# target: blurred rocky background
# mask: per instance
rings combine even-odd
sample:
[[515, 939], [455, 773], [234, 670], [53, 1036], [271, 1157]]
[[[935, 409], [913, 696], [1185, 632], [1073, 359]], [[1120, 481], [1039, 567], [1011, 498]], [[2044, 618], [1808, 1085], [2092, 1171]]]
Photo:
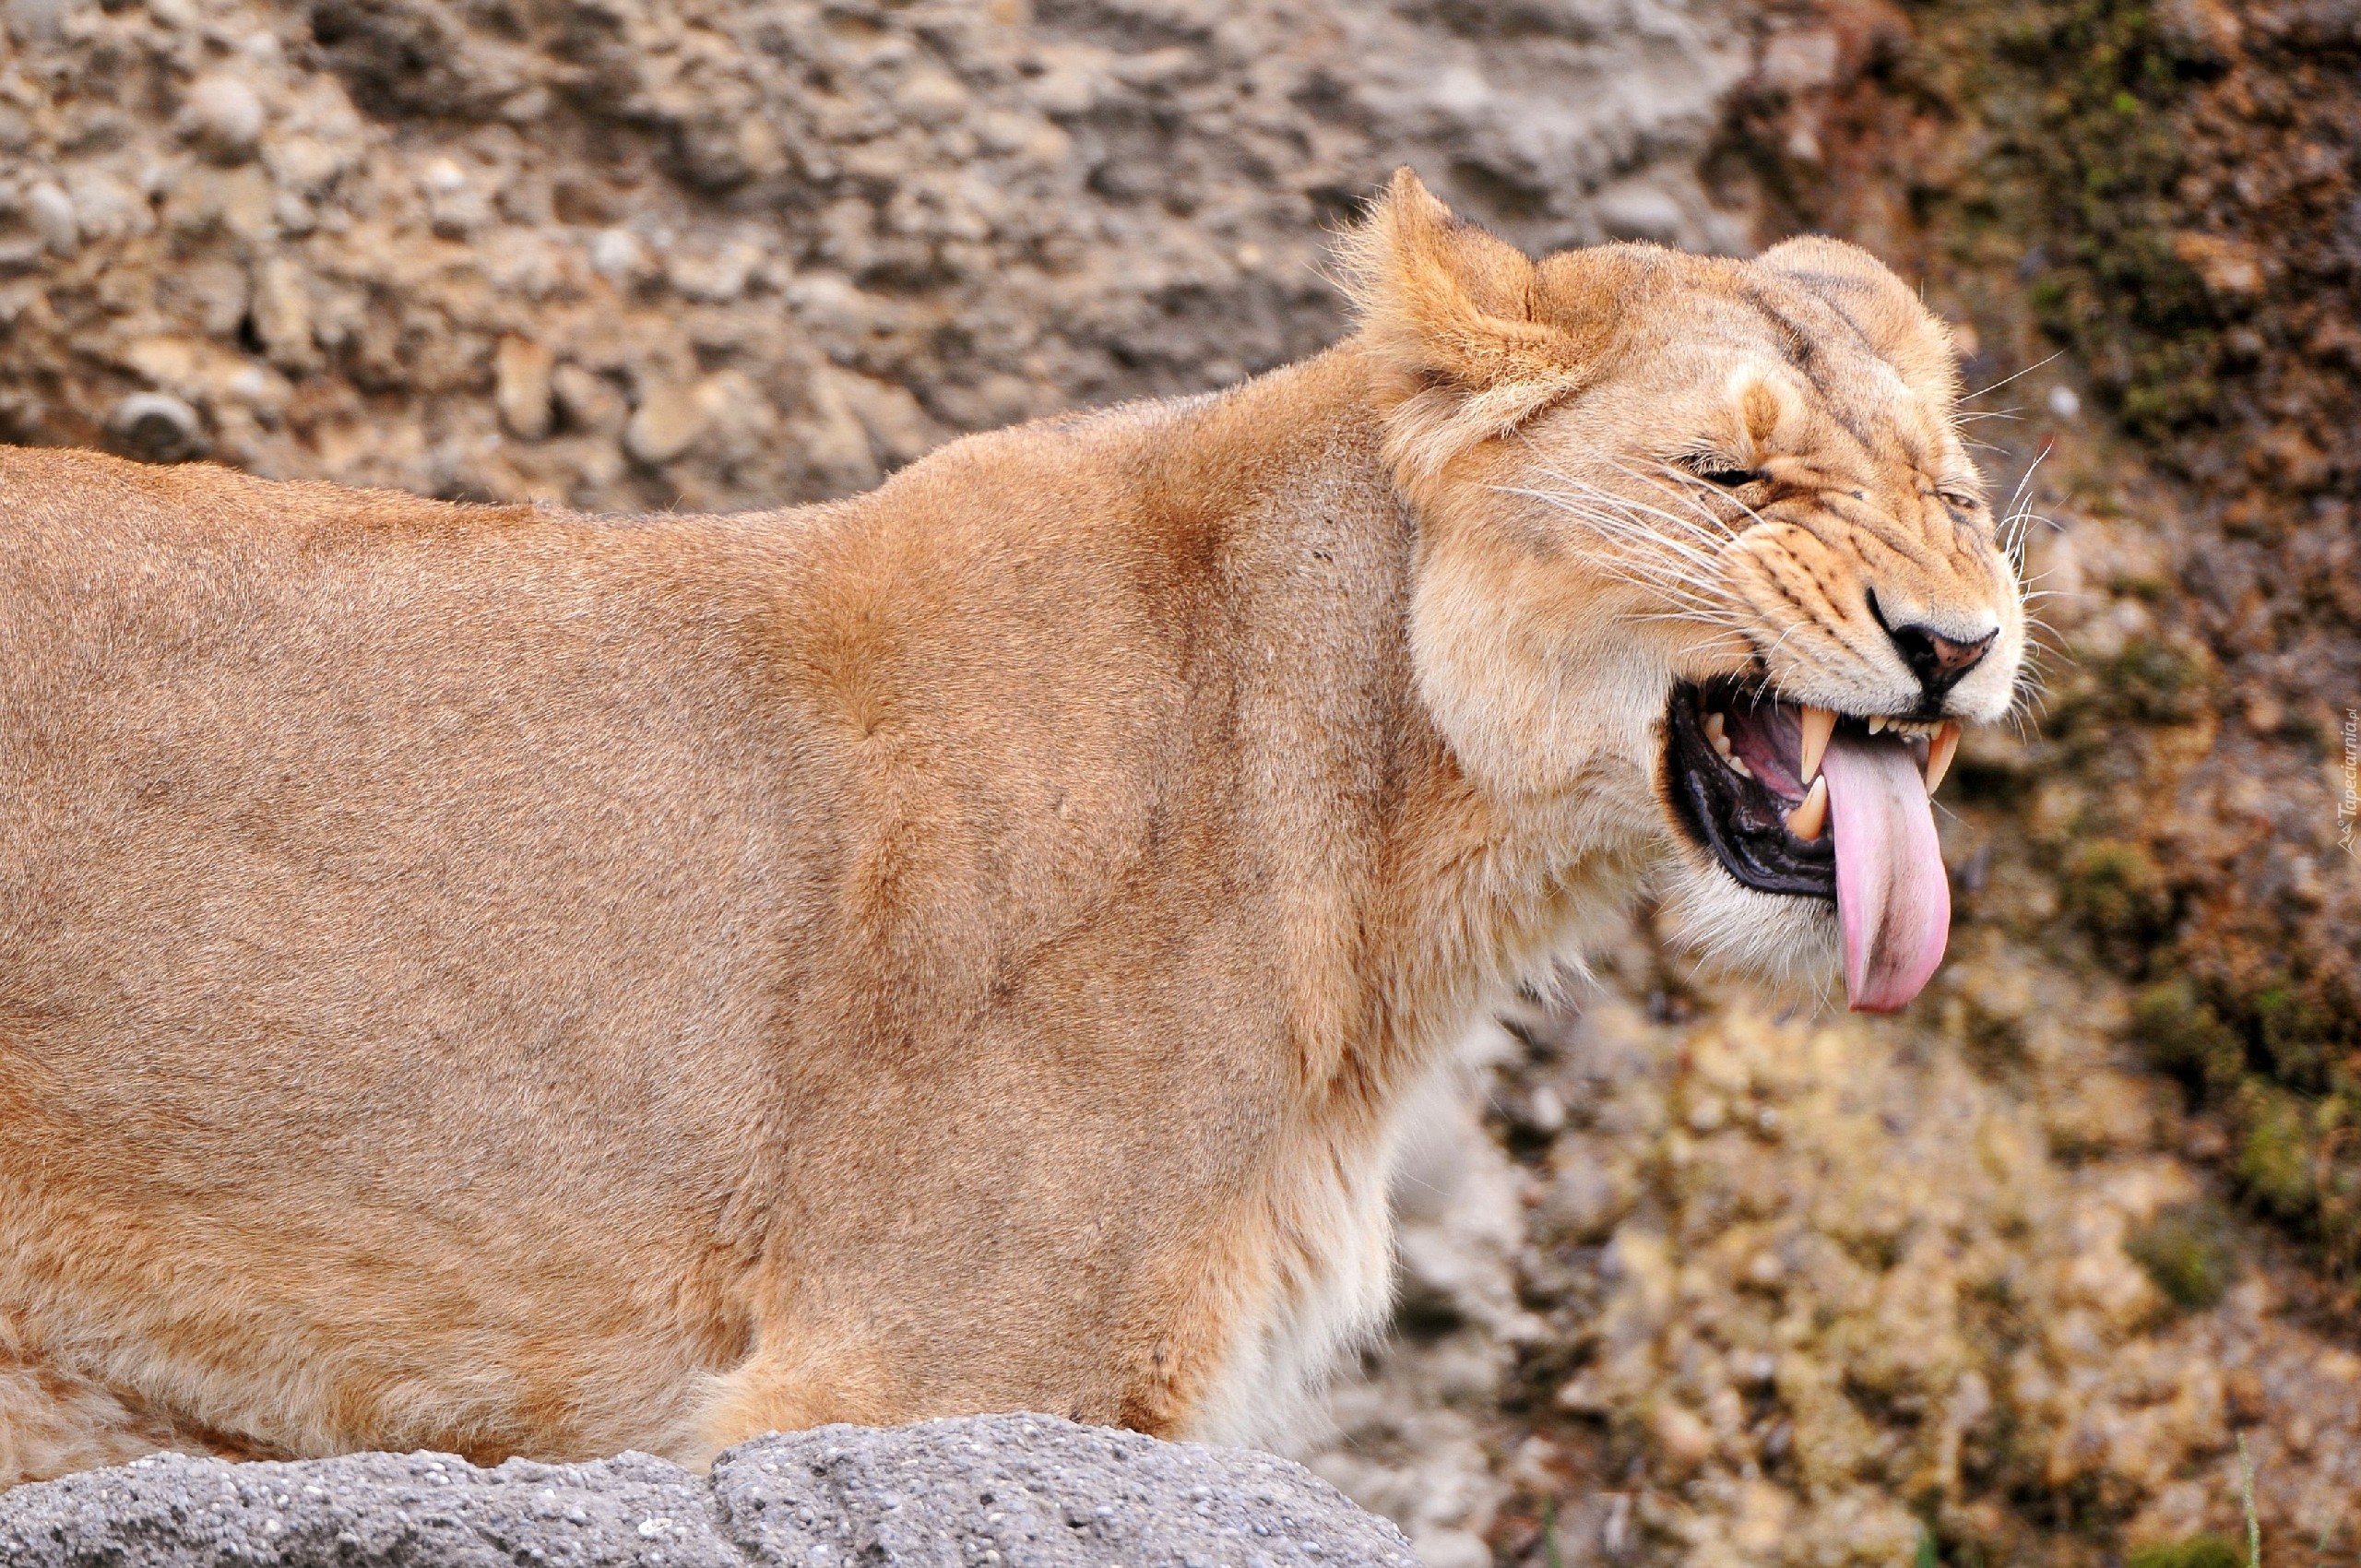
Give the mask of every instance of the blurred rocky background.
[[764, 505], [853, 491], [953, 435], [1070, 406], [1218, 386], [1318, 348], [1345, 328], [1323, 241], [1404, 160], [1467, 213], [1534, 249], [1626, 236], [1738, 253], [1803, 228], [1860, 238], [1913, 277], [1959, 331], [1988, 478], [2030, 516], [2047, 695], [2026, 727], [1970, 738], [1941, 822], [1959, 914], [1951, 963], [1908, 1016], [1876, 1022], [1696, 973], [1641, 920], [1596, 970], [1473, 1039], [1404, 1171], [1400, 1317], [1299, 1446], [1319, 1471], [1401, 1521], [1431, 1567], [1884, 1563], [2229, 1568], [2243, 1557], [2237, 1445], [2250, 1454], [2266, 1563], [2361, 1563], [2361, 873], [2351, 846], [2361, 664], [2360, 6], [2350, 0], [0, 0], [0, 436], [469, 497], [540, 497], [609, 509]]

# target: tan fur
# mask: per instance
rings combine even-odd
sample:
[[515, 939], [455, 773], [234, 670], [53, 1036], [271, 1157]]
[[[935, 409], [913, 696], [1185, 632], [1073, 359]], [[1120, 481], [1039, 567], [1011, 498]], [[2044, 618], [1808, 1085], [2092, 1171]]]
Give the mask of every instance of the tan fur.
[[[1944, 509], [1976, 486], [1951, 429], [1948, 346], [1905, 291], [1862, 254], [1817, 241], [1740, 264], [1624, 245], [1532, 261], [1453, 220], [1406, 172], [1351, 245], [1365, 327], [1330, 353], [1215, 397], [1046, 422], [955, 443], [858, 500], [745, 517], [608, 518], [422, 500], [48, 451], [0, 451], [0, 1467], [15, 1480], [166, 1444], [294, 1455], [378, 1445], [566, 1458], [635, 1446], [693, 1460], [765, 1428], [1029, 1407], [1169, 1434], [1249, 1437], [1383, 1309], [1384, 1184], [1398, 1106], [1467, 1023], [1624, 905], [1667, 840], [1654, 775], [1669, 683], [1766, 659], [1783, 686], [1859, 708], [1894, 672], [1849, 647], [1863, 580], [1959, 624], [1998, 615], [2011, 642], [1958, 699], [1988, 718], [2006, 703], [2022, 624], [1987, 514]], [[1676, 513], [1654, 460], [1699, 441], [1776, 470], [1781, 493], [1677, 591], [1638, 538], [1584, 516], [1591, 487]]]

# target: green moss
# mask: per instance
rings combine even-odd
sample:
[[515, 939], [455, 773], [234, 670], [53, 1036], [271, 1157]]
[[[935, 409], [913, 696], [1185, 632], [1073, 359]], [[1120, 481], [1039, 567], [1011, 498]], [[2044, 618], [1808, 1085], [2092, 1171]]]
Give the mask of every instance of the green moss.
[[2334, 1272], [2361, 1266], [2361, 1072], [2355, 1072], [2351, 1021], [2311, 988], [2282, 977], [2246, 992], [2219, 984], [2209, 992], [2185, 975], [2171, 975], [2137, 992], [2131, 1012], [2131, 1036], [2149, 1063], [2191, 1086], [2201, 1101], [2224, 1110], [2236, 1139], [2231, 1174], [2260, 1209], [2299, 1225], [2320, 1248], [2320, 1261]]
[[2324, 1159], [2316, 1167], [2318, 1225], [2326, 1258], [2331, 1266], [2352, 1271], [2361, 1270], [2361, 1158], [2355, 1158], [2351, 1139], [2338, 1135], [2348, 1130], [2351, 1119], [2358, 1108], [2349, 1097], [2338, 1097], [2322, 1103], [2321, 1112], [2337, 1112], [2336, 1126], [2325, 1125], [2332, 1118], [2322, 1114], [2324, 1141], [2338, 1150], [2342, 1158]]
[[2155, 1543], [2134, 1549], [2128, 1557], [2128, 1568], [2244, 1568], [2244, 1559], [2237, 1546], [2217, 1535], [2204, 1534], [2168, 1543]]
[[2189, 724], [2202, 717], [2215, 701], [2217, 669], [2201, 646], [2159, 636], [2130, 639], [2118, 653], [2059, 673], [2048, 685], [2043, 735], [2064, 747], [2073, 771], [2088, 778], [2132, 779], [2147, 766], [2148, 750], [2139, 737], [2156, 727]]
[[2126, 1238], [2125, 1249], [2167, 1297], [2185, 1309], [2202, 1310], [2217, 1304], [2236, 1278], [2237, 1259], [2231, 1234], [2229, 1217], [2218, 1206], [2201, 1201], [2165, 1208]]
[[2191, 721], [2202, 711], [2208, 681], [2206, 669], [2199, 658], [2157, 639], [2142, 638], [2129, 642], [2120, 653], [2102, 667], [2101, 678], [2118, 710], [2125, 716], [2151, 723], [2177, 724]]
[[2260, 1076], [2252, 1076], [2240, 1088], [2236, 1101], [2237, 1121], [2242, 1130], [2236, 1165], [2236, 1177], [2248, 1194], [2278, 1217], [2295, 1221], [2310, 1218], [2316, 1206], [2315, 1158], [2308, 1117], [2300, 1099]]
[[1957, 1016], [1961, 1047], [1964, 1059], [1987, 1079], [1999, 1079], [2023, 1072], [2028, 1061], [2023, 1019], [1992, 1012], [1970, 1001], [1964, 1001]]
[[2270, 986], [2256, 996], [2254, 1005], [2260, 1043], [2277, 1076], [2292, 1085], [2316, 1090], [2325, 1087], [2332, 1022], [2324, 1010], [2292, 987], [2283, 983]]
[[2065, 888], [2070, 905], [2095, 934], [2134, 944], [2142, 943], [2161, 931], [2170, 912], [2170, 895], [2161, 872], [2143, 846], [2121, 839], [2103, 838], [2089, 841], [2074, 852], [2066, 870]]
[[1996, 206], [1999, 230], [2038, 242], [2023, 258], [2034, 316], [2050, 334], [2074, 348], [2127, 424], [2137, 434], [2157, 437], [2212, 416], [2219, 404], [2224, 310], [2176, 250], [2170, 193], [2186, 162], [2178, 115], [2188, 93], [2189, 69], [2147, 0], [1951, 0], [1931, 7], [1918, 65], [1937, 99], [1974, 102], [1993, 136], [1978, 190], [1961, 194], [1960, 206]]
[[2245, 1070], [2245, 1051], [2239, 1038], [2198, 994], [2187, 977], [2175, 977], [2146, 987], [2135, 997], [2132, 1015], [2133, 1036], [2151, 1064], [2215, 1096], [2235, 1089]]

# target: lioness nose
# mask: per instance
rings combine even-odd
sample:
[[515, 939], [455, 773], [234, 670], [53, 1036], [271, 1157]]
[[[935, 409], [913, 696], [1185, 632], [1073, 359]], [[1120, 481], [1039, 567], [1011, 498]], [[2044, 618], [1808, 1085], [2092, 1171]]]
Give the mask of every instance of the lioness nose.
[[1997, 636], [1997, 629], [1969, 642], [1957, 641], [1924, 625], [1913, 624], [1887, 628], [1890, 637], [1922, 686], [1930, 707], [1937, 702], [1983, 659]]

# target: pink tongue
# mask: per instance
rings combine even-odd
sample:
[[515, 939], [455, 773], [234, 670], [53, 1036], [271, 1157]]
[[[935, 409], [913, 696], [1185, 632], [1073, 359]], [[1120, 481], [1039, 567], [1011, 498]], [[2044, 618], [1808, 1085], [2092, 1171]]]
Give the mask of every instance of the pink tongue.
[[1841, 731], [1832, 738], [1821, 765], [1828, 782], [1837, 871], [1837, 900], [1845, 948], [1847, 993], [1853, 1010], [1887, 1012], [1899, 1009], [1915, 997], [1939, 965], [1946, 947], [1951, 913], [1948, 881], [1918, 763], [1900, 737], [1849, 735]]

